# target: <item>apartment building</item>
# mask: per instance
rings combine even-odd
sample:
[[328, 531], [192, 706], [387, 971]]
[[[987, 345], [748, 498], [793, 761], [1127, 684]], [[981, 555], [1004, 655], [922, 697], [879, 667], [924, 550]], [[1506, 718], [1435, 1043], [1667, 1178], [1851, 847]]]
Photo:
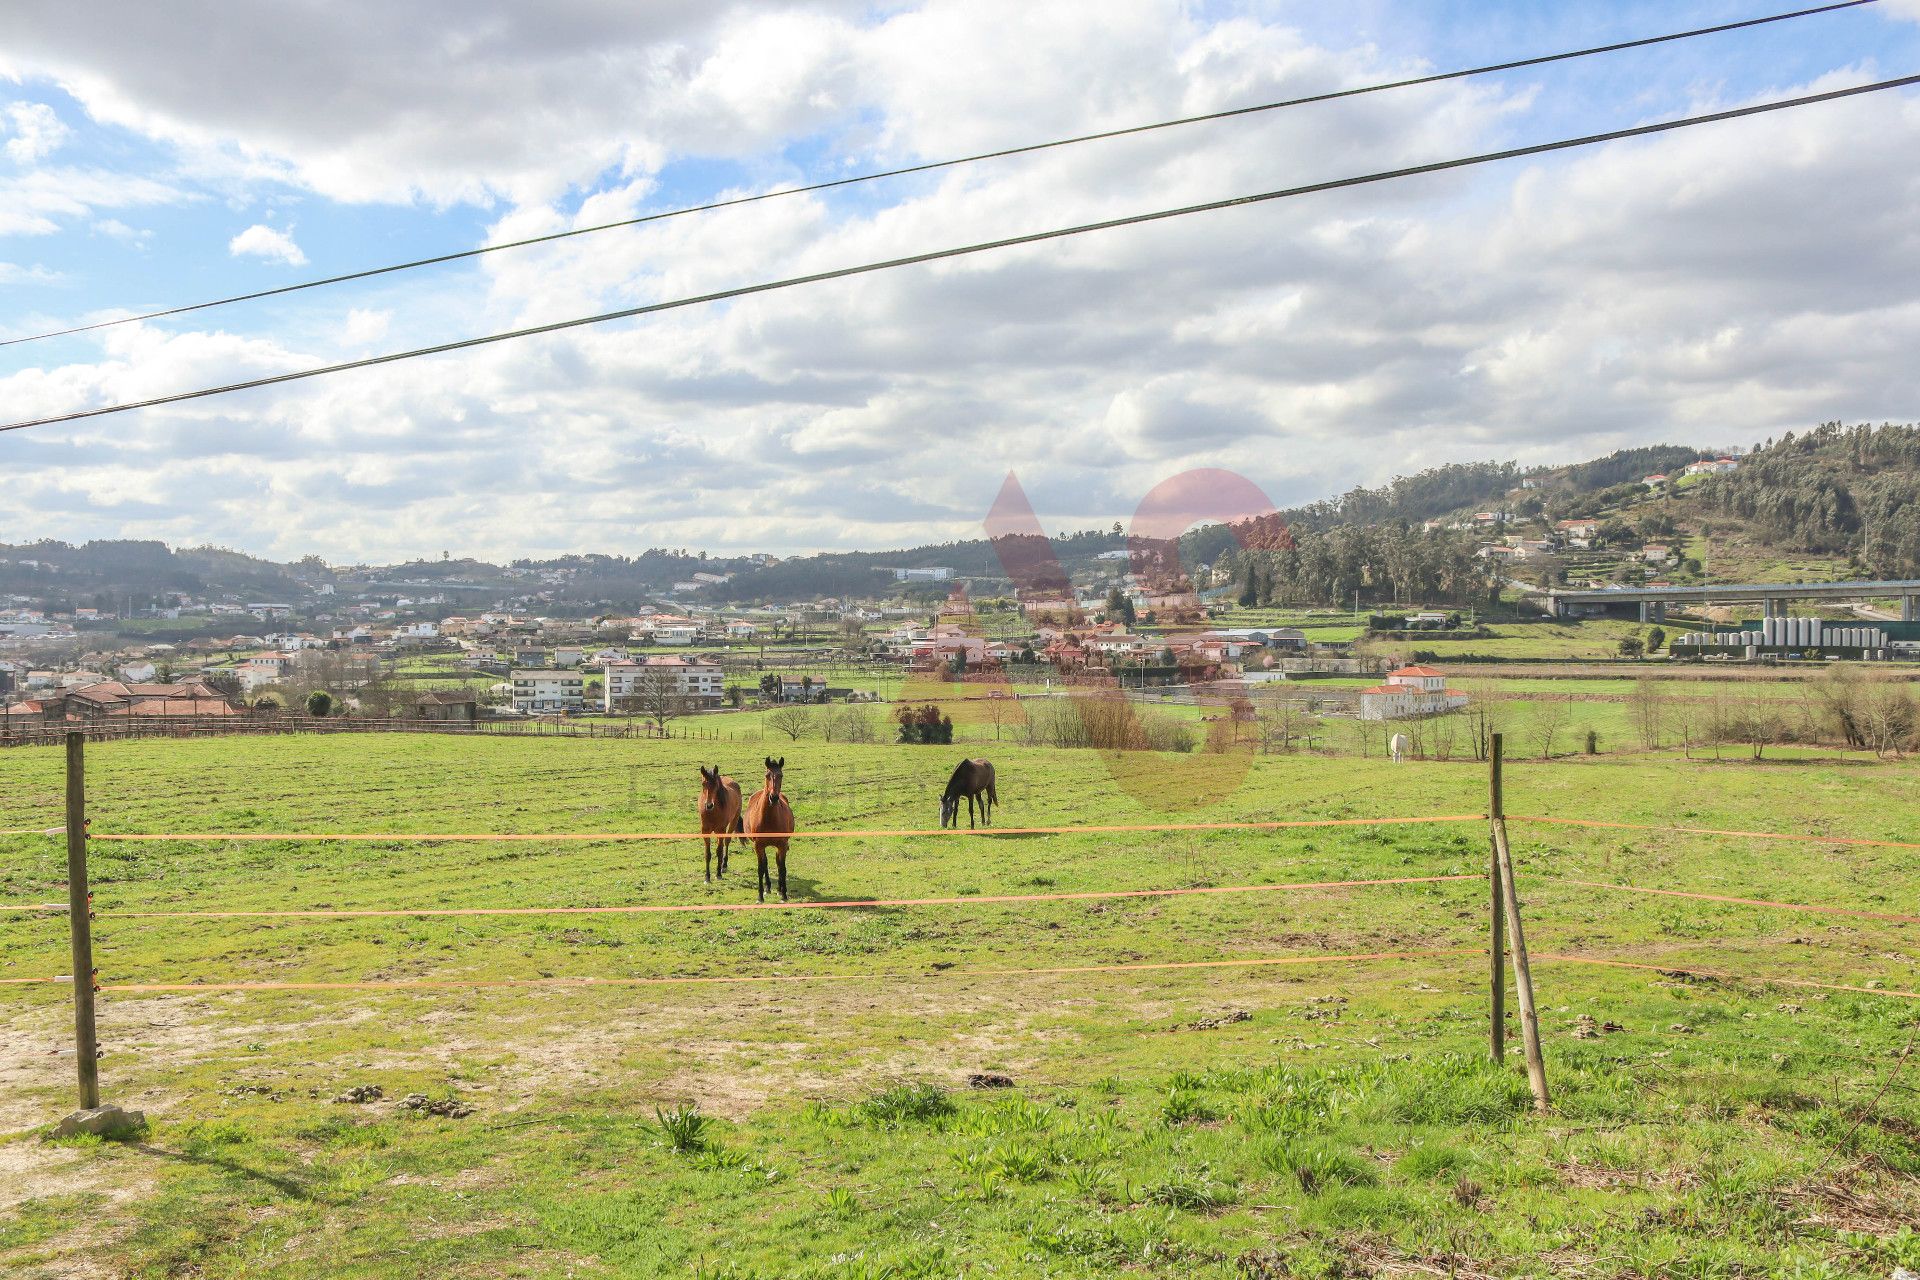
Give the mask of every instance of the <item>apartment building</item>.
[[512, 673], [512, 703], [515, 710], [532, 714], [576, 712], [584, 709], [584, 677], [579, 671], [545, 668], [517, 668]]
[[721, 705], [724, 689], [724, 674], [720, 664], [671, 656], [652, 656], [640, 660], [611, 662], [606, 665], [603, 689], [603, 705], [606, 710], [627, 709], [649, 689], [651, 680], [665, 679], [668, 690], [689, 709], [707, 709]]

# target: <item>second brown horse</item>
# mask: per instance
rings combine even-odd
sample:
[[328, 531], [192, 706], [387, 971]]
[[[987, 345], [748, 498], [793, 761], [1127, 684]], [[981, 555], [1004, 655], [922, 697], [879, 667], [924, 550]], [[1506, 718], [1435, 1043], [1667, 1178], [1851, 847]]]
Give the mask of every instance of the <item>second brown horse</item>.
[[769, 848], [776, 850], [779, 892], [782, 902], [787, 900], [787, 867], [788, 837], [796, 828], [794, 813], [782, 792], [784, 758], [766, 757], [764, 761], [766, 772], [763, 787], [746, 800], [743, 818], [746, 837], [754, 844], [758, 861], [758, 899], [764, 902], [767, 889], [773, 885], [768, 872], [767, 852]]
[[728, 853], [731, 835], [742, 830], [742, 792], [736, 780], [722, 775], [717, 766], [710, 769], [704, 766], [699, 768], [702, 780], [699, 803], [699, 815], [706, 852], [706, 879], [711, 884], [715, 870], [715, 836], [718, 840], [717, 870], [721, 877], [725, 875], [728, 864]]

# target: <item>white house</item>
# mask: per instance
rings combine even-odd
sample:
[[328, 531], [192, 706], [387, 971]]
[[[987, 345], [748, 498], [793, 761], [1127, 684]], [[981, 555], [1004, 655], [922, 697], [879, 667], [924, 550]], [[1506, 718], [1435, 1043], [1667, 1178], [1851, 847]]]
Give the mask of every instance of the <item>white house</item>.
[[262, 686], [279, 682], [291, 671], [295, 655], [279, 651], [254, 653], [237, 665], [236, 672], [244, 692], [250, 695]]
[[1598, 534], [1598, 521], [1579, 519], [1567, 519], [1556, 522], [1555, 533], [1569, 546], [1585, 549]]
[[1437, 714], [1461, 708], [1467, 701], [1466, 696], [1446, 691], [1444, 674], [1433, 668], [1424, 666], [1408, 666], [1390, 673], [1383, 684], [1362, 690], [1359, 699], [1359, 717], [1364, 720], [1389, 720]]
[[512, 672], [512, 705], [516, 711], [528, 713], [560, 713], [583, 710], [584, 706], [584, 678], [578, 671], [546, 668], [519, 668]]
[[122, 665], [119, 669], [119, 676], [122, 681], [129, 684], [142, 684], [152, 682], [156, 674], [156, 667], [152, 662], [142, 661]]
[[610, 712], [624, 701], [640, 696], [648, 681], [664, 677], [669, 681], [672, 694], [696, 709], [720, 706], [724, 691], [724, 673], [719, 664], [673, 656], [652, 656], [636, 661], [622, 661], [606, 664], [603, 691], [603, 708]]

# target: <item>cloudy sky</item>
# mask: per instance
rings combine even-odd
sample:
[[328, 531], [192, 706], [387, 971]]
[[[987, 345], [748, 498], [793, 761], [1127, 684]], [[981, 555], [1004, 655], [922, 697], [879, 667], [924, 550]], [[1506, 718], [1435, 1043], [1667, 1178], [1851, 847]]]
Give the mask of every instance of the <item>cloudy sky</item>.
[[[467, 552], [496, 558], [665, 546], [789, 552], [974, 536], [1009, 469], [1053, 530], [1126, 520], [1151, 486], [1191, 466], [1230, 467], [1285, 505], [1452, 460], [1562, 461], [1641, 443], [1738, 444], [1821, 421], [1920, 417], [1920, 94], [1895, 92], [1571, 153], [1109, 232], [89, 422], [0, 434], [0, 542], [140, 536], [347, 562]], [[0, 50], [0, 337], [12, 337], [486, 243], [974, 151], [1748, 17], [1791, 6], [1752, 0], [1564, 4], [1373, 0], [1345, 4], [980, 0], [864, 4], [613, 0], [114, 4], [11, 0]], [[1920, 0], [1884, 0], [1860, 9], [1570, 64], [1278, 112], [677, 219], [365, 282], [0, 350], [0, 419], [42, 416], [972, 241], [1613, 128], [1920, 71]]]

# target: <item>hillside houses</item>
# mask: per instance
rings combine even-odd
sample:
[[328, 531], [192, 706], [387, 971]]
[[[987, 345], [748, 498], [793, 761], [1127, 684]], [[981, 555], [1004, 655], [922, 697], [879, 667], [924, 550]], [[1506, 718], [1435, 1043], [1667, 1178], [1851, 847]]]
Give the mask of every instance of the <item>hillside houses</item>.
[[235, 669], [243, 690], [250, 695], [264, 686], [279, 683], [292, 671], [295, 655], [281, 651], [264, 651], [252, 654], [240, 662]]
[[1554, 533], [1563, 545], [1574, 548], [1585, 549], [1590, 548], [1598, 535], [1599, 521], [1591, 519], [1564, 519], [1555, 522]]

